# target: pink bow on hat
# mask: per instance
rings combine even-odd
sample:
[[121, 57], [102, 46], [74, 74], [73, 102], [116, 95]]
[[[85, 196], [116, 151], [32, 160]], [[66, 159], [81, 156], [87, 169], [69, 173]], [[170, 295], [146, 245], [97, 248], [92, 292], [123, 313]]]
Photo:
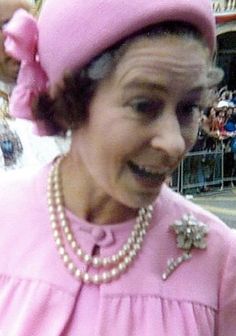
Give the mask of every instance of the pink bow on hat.
[[21, 65], [17, 80], [17, 84], [12, 93], [10, 101], [10, 114], [15, 117], [26, 119], [36, 122], [35, 132], [39, 135], [45, 135], [54, 134], [53, 130], [44, 122], [39, 122], [34, 120], [31, 109], [34, 98], [38, 96], [40, 92], [46, 91], [48, 79], [39, 62], [37, 52], [38, 33], [37, 22], [34, 17], [22, 9], [17, 10], [14, 15], [14, 16], [4, 28], [5, 44], [5, 49], [8, 54], [17, 60], [21, 62]]

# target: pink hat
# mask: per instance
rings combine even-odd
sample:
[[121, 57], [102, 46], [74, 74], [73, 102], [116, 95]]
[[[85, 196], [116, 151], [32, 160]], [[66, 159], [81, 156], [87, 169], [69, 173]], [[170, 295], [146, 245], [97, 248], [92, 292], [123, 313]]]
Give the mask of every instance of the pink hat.
[[204, 37], [212, 53], [214, 52], [216, 39], [215, 28], [215, 21], [213, 13], [211, 0], [110, 0], [61, 0], [57, 2], [53, 0], [46, 0], [40, 15], [38, 23], [28, 14], [22, 10], [17, 11], [5, 30], [7, 51], [14, 57], [22, 62], [21, 68], [16, 88], [13, 93], [11, 100], [11, 113], [16, 116], [30, 119], [30, 104], [34, 96], [48, 87], [52, 87], [62, 79], [65, 72], [85, 65], [97, 55], [120, 40], [145, 27], [167, 21], [181, 21], [189, 23], [196, 27]]

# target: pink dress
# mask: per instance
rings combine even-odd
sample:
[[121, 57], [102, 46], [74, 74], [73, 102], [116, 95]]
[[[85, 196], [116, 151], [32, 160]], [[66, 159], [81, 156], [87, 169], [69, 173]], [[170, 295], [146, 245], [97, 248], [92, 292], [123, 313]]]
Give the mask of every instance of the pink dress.
[[[57, 253], [51, 231], [47, 209], [46, 192], [47, 177], [49, 165], [39, 172], [25, 176], [10, 175], [0, 183], [1, 192], [0, 199], [1, 216], [0, 257], [0, 335], [7, 336], [154, 336], [236, 336], [236, 235], [217, 218], [193, 204], [164, 186], [155, 206], [153, 222], [147, 234], [140, 254], [128, 271], [118, 280], [112, 283], [96, 286], [83, 284], [75, 280], [65, 268]], [[169, 227], [176, 219], [180, 219], [184, 213], [192, 213], [195, 217], [209, 225], [210, 229], [207, 239], [207, 250], [194, 250], [192, 259], [181, 265], [166, 282], [162, 280], [162, 274], [165, 269], [168, 258], [178, 256], [181, 252], [176, 245], [176, 237]], [[133, 220], [122, 223], [100, 227], [77, 218], [68, 212], [74, 232], [79, 242], [87, 252], [92, 253], [95, 247], [99, 247], [101, 256], [111, 255], [119, 249], [128, 237], [134, 224]]]

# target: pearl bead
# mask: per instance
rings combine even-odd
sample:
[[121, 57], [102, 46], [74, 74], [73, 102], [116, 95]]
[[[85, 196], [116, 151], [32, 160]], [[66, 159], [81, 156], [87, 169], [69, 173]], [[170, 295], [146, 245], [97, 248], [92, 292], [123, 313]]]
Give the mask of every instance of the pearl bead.
[[69, 256], [65, 253], [63, 256], [63, 260], [66, 265], [69, 261]]
[[61, 220], [61, 227], [63, 227], [63, 228], [67, 226], [67, 220], [64, 218], [65, 219]]
[[86, 283], [89, 283], [91, 279], [90, 280], [90, 275], [88, 273], [84, 273], [83, 277], [83, 281]]
[[54, 187], [55, 193], [56, 191], [55, 195], [56, 197], [60, 197], [60, 193], [58, 192], [60, 192], [60, 188], [59, 184], [55, 184]]
[[148, 228], [150, 224], [148, 223], [150, 222], [144, 222], [143, 226], [142, 224], [142, 229], [146, 231], [147, 231]]
[[111, 261], [114, 263], [116, 263], [119, 259], [117, 255], [113, 255], [111, 258]]
[[145, 209], [143, 208], [142, 207], [139, 211], [139, 215], [145, 215]]
[[101, 259], [97, 257], [95, 257], [92, 259], [92, 263], [94, 267], [100, 267], [100, 266], [102, 263]]
[[131, 234], [132, 238], [135, 238], [137, 234], [137, 232], [136, 231], [132, 231]]
[[86, 253], [83, 257], [83, 258], [86, 263], [90, 263], [91, 261], [91, 256], [87, 254]]
[[141, 247], [141, 245], [137, 243], [134, 245], [134, 249], [135, 251], [139, 251]]
[[83, 255], [83, 253], [81, 249], [79, 247], [76, 252], [77, 256], [82, 257]]
[[59, 253], [62, 257], [65, 253], [65, 248], [64, 247], [60, 247], [59, 249]]
[[69, 262], [68, 267], [69, 271], [73, 271], [74, 270], [74, 266], [73, 262]]
[[[49, 208], [53, 205], [53, 201], [50, 196], [48, 199], [48, 204]], [[54, 210], [54, 209], [53, 208], [53, 210]]]
[[76, 279], [77, 278], [80, 278], [81, 276], [81, 271], [78, 269], [76, 269], [74, 274], [75, 274]]
[[54, 190], [53, 188], [54, 194], [54, 198], [60, 198], [61, 200], [61, 196], [60, 189], [59, 185], [54, 185]]
[[48, 210], [50, 214], [50, 215], [54, 214], [54, 208], [51, 204], [48, 208]]
[[119, 272], [120, 271], [116, 268], [113, 268], [111, 271], [111, 275], [114, 279], [115, 278], [118, 276]]
[[165, 273], [162, 274], [162, 279], [165, 280], [167, 280], [167, 274]]
[[62, 212], [59, 213], [59, 219], [62, 220], [60, 221], [65, 220], [65, 214]]
[[144, 237], [146, 233], [146, 231], [147, 230], [143, 229], [140, 231], [140, 237]]
[[129, 265], [131, 261], [131, 258], [127, 256], [127, 257], [124, 258], [124, 263], [127, 265]]
[[57, 228], [57, 224], [56, 221], [52, 221], [51, 224], [51, 226], [53, 230]]
[[72, 240], [71, 243], [71, 245], [72, 249], [76, 249], [77, 248], [77, 244], [76, 241]]
[[59, 238], [60, 235], [58, 230], [55, 229], [53, 232], [53, 234], [54, 238]]
[[57, 208], [57, 212], [60, 213], [58, 212], [63, 212], [64, 210], [63, 206], [62, 205], [58, 205]]
[[56, 221], [56, 217], [54, 213], [50, 215], [50, 220], [51, 222]]
[[118, 267], [118, 268], [120, 272], [124, 272], [124, 271], [126, 268], [126, 264], [123, 262], [119, 264]]
[[65, 227], [64, 225], [64, 230], [65, 234], [71, 233], [70, 232], [70, 230], [67, 224]]
[[61, 238], [58, 238], [55, 240], [56, 246], [61, 246], [62, 242]]
[[137, 238], [136, 242], [138, 243], [136, 244], [140, 244], [144, 241], [143, 240], [140, 236], [139, 238]]
[[92, 281], [94, 284], [98, 284], [101, 283], [101, 279], [102, 280], [100, 276], [97, 274], [95, 274], [94, 276], [93, 274]]
[[106, 257], [102, 260], [102, 264], [105, 268], [105, 266], [109, 265], [110, 261], [111, 260], [107, 257]]
[[130, 245], [126, 244], [123, 246], [123, 249], [126, 253], [129, 249], [129, 246]]
[[131, 250], [129, 254], [130, 258], [134, 258], [137, 254], [134, 250]]
[[55, 168], [54, 173], [52, 177], [52, 180], [54, 184], [58, 184], [59, 182], [59, 170], [58, 166], [56, 167]]
[[71, 233], [68, 233], [67, 236], [66, 236], [68, 241], [71, 242], [73, 239], [73, 237]]
[[129, 246], [133, 244], [135, 241], [133, 238], [129, 238], [127, 242]]
[[59, 197], [58, 197], [56, 198], [55, 199], [55, 203], [56, 205], [60, 205], [61, 202]]
[[138, 224], [135, 224], [134, 228], [135, 232], [140, 229], [141, 226], [140, 223], [136, 223]]
[[111, 278], [111, 276], [110, 272], [103, 272], [102, 275], [102, 279], [104, 282], [108, 282]]
[[125, 256], [125, 252], [122, 250], [121, 250], [118, 252], [119, 258], [123, 258]]

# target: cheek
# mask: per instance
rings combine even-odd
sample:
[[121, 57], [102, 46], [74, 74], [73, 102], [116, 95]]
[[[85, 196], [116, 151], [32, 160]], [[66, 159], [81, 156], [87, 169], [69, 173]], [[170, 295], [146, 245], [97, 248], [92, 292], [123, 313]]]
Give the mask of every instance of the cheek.
[[186, 149], [187, 151], [191, 149], [194, 144], [195, 144], [197, 137], [199, 126], [197, 122], [194, 122], [193, 124], [186, 127], [182, 130], [182, 134], [185, 140], [186, 145]]
[[142, 140], [137, 135], [138, 130], [137, 127], [137, 123], [132, 122], [134, 121], [127, 120], [124, 118], [114, 118], [110, 121], [106, 121], [103, 125], [99, 125], [98, 135], [100, 140], [100, 145], [102, 145], [104, 150], [106, 149], [110, 154], [113, 158], [114, 156], [118, 159], [124, 156], [130, 152], [134, 150], [135, 147], [139, 146], [139, 142]]

